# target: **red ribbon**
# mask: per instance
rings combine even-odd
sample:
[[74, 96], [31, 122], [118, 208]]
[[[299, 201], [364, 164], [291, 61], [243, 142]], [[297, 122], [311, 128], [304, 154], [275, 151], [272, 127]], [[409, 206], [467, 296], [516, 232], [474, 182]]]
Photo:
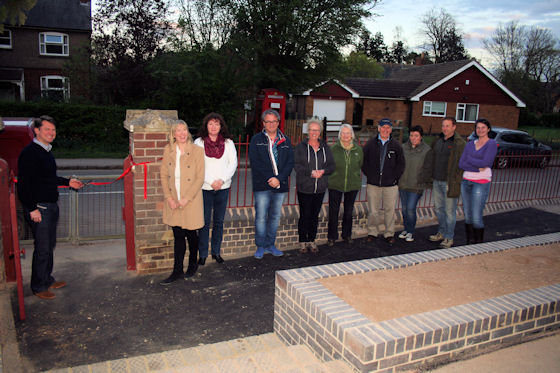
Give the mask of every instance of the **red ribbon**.
[[[92, 185], [96, 186], [107, 185], [114, 183], [121, 179], [129, 173], [134, 166], [138, 166], [142, 165], [144, 173], [144, 199], [147, 200], [147, 165], [153, 162], [148, 162], [134, 163], [132, 160], [132, 163], [120, 176], [113, 180], [108, 182], [90, 182], [86, 185]], [[12, 181], [17, 184], [17, 178], [13, 176]], [[67, 188], [70, 186], [57, 186], [60, 188]], [[155, 162], [159, 162], [162, 158], [160, 158]]]

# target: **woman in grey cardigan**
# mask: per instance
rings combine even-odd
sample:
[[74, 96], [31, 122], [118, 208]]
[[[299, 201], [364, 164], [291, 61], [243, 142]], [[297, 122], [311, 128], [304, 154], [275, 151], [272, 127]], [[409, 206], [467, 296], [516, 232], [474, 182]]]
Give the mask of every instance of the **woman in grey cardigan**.
[[414, 241], [413, 236], [415, 232], [416, 220], [416, 206], [425, 189], [431, 187], [431, 180], [433, 160], [433, 153], [430, 147], [422, 141], [423, 131], [422, 126], [415, 126], [411, 128], [409, 135], [409, 141], [403, 145], [403, 149], [405, 160], [405, 169], [403, 174], [399, 180], [399, 195], [401, 200], [404, 229], [398, 237], [409, 242]]
[[317, 252], [318, 248], [315, 241], [318, 223], [318, 217], [326, 190], [328, 183], [328, 176], [335, 170], [335, 163], [330, 149], [325, 142], [321, 140], [322, 125], [320, 119], [313, 118], [308, 121], [308, 138], [296, 146], [294, 154], [295, 162], [294, 167], [296, 171], [296, 182], [298, 199], [300, 210], [300, 216], [298, 224], [298, 230], [300, 246], [300, 252], [305, 253], [308, 248], [313, 252]]

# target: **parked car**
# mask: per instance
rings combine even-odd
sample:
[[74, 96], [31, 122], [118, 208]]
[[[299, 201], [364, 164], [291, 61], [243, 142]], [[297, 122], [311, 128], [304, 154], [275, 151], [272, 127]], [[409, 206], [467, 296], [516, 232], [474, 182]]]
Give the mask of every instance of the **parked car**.
[[32, 118], [3, 117], [4, 128], [0, 132], [0, 157], [7, 161], [10, 169], [14, 170], [14, 174], [17, 175], [17, 162], [19, 155], [25, 146], [26, 146], [33, 140], [34, 136], [32, 128]]
[[[541, 143], [535, 139], [525, 131], [516, 130], [498, 127], [493, 127], [488, 136], [496, 141], [498, 148], [497, 156], [493, 167], [503, 169], [510, 166], [531, 165], [543, 168], [547, 166], [550, 160], [552, 149], [550, 146]], [[477, 138], [476, 133], [474, 132], [468, 136], [468, 140], [471, 141]]]

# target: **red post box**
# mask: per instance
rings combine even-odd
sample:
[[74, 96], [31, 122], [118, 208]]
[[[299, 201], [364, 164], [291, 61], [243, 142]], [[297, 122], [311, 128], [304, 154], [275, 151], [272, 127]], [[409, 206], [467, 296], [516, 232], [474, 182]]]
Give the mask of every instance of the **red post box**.
[[280, 115], [280, 122], [279, 127], [282, 132], [284, 132], [285, 122], [285, 118], [286, 96], [284, 93], [277, 90], [273, 88], [262, 89], [256, 99], [255, 114], [256, 114], [255, 127], [256, 133], [260, 132], [263, 127], [261, 117], [261, 115], [265, 110], [272, 109], [276, 110]]

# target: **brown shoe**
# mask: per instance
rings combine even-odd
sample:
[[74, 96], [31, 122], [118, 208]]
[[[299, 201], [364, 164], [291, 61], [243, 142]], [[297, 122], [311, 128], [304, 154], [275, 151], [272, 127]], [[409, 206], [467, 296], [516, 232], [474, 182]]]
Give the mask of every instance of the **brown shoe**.
[[56, 296], [55, 294], [47, 290], [46, 291], [38, 292], [39, 293], [34, 293], [34, 295], [42, 299], [51, 300], [55, 298]]
[[377, 236], [369, 235], [367, 237], [367, 242], [372, 242], [377, 239]]
[[385, 237], [385, 240], [391, 245], [393, 245], [394, 244], [396, 240], [395, 240], [394, 236], [387, 236], [389, 237]]
[[58, 289], [66, 286], [68, 284], [64, 281], [59, 281], [55, 282], [49, 286], [49, 289]]

